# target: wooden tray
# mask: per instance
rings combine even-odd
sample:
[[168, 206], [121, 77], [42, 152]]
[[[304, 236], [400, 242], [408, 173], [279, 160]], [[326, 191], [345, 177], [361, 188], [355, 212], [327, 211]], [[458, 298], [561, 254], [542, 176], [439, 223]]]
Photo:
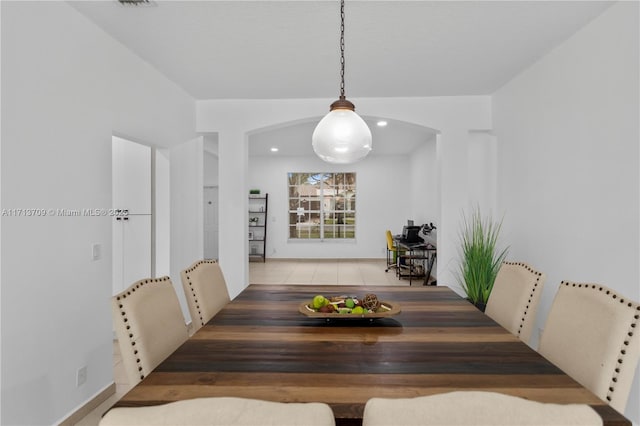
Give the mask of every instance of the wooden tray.
[[380, 301], [380, 307], [377, 312], [362, 314], [353, 314], [349, 313], [341, 314], [336, 312], [328, 313], [318, 312], [309, 307], [309, 302], [304, 302], [299, 305], [299, 312], [311, 318], [322, 318], [328, 320], [337, 319], [335, 320], [364, 319], [371, 319], [391, 317], [401, 312], [399, 304], [387, 301]]

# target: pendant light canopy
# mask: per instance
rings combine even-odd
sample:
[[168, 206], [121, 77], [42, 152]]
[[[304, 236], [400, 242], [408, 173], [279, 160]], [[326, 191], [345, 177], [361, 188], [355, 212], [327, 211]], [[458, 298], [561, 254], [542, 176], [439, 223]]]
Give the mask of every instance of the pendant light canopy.
[[372, 136], [370, 130], [362, 118], [355, 113], [355, 105], [345, 98], [344, 81], [345, 60], [344, 55], [344, 0], [341, 0], [341, 33], [340, 37], [341, 59], [341, 75], [340, 98], [330, 105], [330, 111], [317, 125], [312, 136], [312, 143], [315, 153], [323, 160], [330, 163], [343, 164], [353, 163], [365, 157], [372, 150]]

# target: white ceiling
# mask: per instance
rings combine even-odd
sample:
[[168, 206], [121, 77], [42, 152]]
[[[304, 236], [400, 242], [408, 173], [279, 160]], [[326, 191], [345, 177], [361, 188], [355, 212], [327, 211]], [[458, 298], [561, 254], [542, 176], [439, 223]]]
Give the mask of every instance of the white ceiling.
[[[435, 141], [436, 134], [433, 130], [410, 123], [394, 120], [385, 119], [387, 126], [383, 127], [377, 127], [378, 118], [363, 117], [372, 133], [372, 150], [369, 156], [410, 155], [420, 145], [430, 141]], [[305, 123], [297, 123], [293, 125], [266, 131], [249, 137], [249, 156], [272, 156], [276, 155], [299, 156], [315, 155], [311, 145], [311, 137], [318, 121], [310, 121]], [[269, 150], [274, 146], [280, 150], [276, 154]]]
[[[338, 0], [256, 1], [157, 1], [151, 6], [122, 6], [115, 0], [102, 1], [71, 1], [71, 5], [197, 99], [338, 98], [339, 92], [339, 5]], [[611, 1], [400, 1], [346, 0], [346, 96], [357, 104], [358, 97], [404, 97], [491, 94], [610, 6]], [[270, 137], [283, 141], [282, 131], [296, 132], [310, 141], [311, 128], [309, 124], [298, 129], [277, 129]], [[378, 139], [374, 133], [374, 151], [388, 149], [383, 136]], [[419, 132], [408, 138], [424, 140], [424, 130], [413, 127], [404, 130]], [[403, 123], [394, 123], [386, 132], [403, 127]], [[403, 139], [393, 138], [396, 144]]]

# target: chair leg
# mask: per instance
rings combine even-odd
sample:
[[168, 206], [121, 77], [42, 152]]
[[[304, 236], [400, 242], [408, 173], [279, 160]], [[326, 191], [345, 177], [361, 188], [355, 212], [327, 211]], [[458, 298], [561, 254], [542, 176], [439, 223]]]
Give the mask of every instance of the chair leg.
[[387, 273], [390, 269], [395, 268], [397, 269], [397, 251], [393, 250], [389, 250], [388, 246], [386, 252], [387, 256], [386, 257], [387, 265], [385, 271]]

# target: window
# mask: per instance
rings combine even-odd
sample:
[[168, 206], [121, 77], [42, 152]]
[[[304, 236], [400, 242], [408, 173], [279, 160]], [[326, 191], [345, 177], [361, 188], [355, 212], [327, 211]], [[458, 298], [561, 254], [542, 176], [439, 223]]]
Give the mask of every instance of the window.
[[355, 239], [356, 215], [356, 173], [288, 173], [289, 211], [289, 239], [321, 240], [350, 239]]

